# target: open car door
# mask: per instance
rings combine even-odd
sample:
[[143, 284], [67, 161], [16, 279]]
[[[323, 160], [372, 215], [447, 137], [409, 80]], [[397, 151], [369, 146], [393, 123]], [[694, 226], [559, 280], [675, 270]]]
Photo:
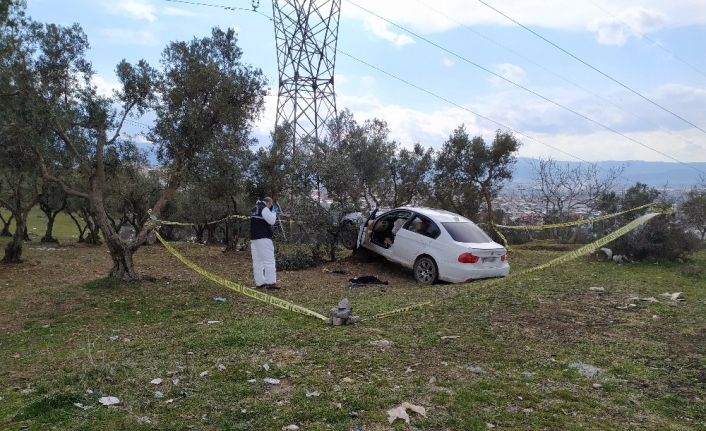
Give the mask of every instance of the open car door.
[[357, 248], [360, 248], [362, 245], [367, 231], [369, 222], [373, 219], [374, 219], [376, 214], [377, 214], [378, 209], [376, 207], [371, 213], [363, 224], [360, 228], [358, 235], [357, 242]]

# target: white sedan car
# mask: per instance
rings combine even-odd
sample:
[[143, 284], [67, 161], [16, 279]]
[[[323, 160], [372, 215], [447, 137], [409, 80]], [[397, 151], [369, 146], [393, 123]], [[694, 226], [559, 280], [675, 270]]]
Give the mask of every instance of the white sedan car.
[[361, 226], [358, 233], [357, 246], [373, 251], [391, 261], [412, 269], [416, 280], [423, 284], [434, 284], [438, 279], [454, 283], [469, 282], [476, 279], [507, 276], [510, 269], [505, 248], [491, 239], [486, 233], [470, 220], [462, 216], [448, 211], [424, 207], [409, 207], [395, 208], [378, 215], [376, 209]]

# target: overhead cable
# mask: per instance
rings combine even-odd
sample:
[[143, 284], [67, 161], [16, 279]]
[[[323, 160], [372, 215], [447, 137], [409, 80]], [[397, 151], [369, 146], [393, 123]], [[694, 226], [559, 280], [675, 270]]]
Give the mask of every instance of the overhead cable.
[[694, 66], [670, 51], [662, 45], [656, 41], [655, 41], [639, 31], [624, 21], [618, 18], [592, 0], [587, 0], [599, 9], [601, 10], [630, 29], [641, 37], [647, 40], [673, 57], [686, 65], [702, 75], [706, 76], [706, 73], [700, 70]]
[[620, 132], [589, 117], [563, 105], [548, 98], [530, 89], [500, 75], [446, 48], [383, 17], [357, 4], [351, 0], [348, 0], [349, 3], [390, 24], [440, 49], [454, 56], [459, 59], [468, 63], [497, 77], [542, 99], [585, 119], [596, 125], [621, 136], [637, 144], [653, 151], [676, 162], [686, 165], [701, 172], [700, 170], [665, 153], [640, 142]]
[[573, 54], [524, 25], [495, 8], [482, 0], [476, 0], [530, 32], [541, 39], [595, 71], [648, 102], [670, 114], [706, 134], [706, 130], [705, 130], [675, 113], [650, 99], [610, 76]]
[[420, 4], [441, 15], [481, 37], [534, 65], [590, 94], [620, 110], [650, 125], [658, 128], [670, 135], [692, 145], [699, 147], [699, 145], [692, 141], [674, 133], [669, 130], [623, 108], [613, 102], [569, 79], [528, 58], [506, 46], [483, 34], [457, 20], [420, 0], [415, 0]]

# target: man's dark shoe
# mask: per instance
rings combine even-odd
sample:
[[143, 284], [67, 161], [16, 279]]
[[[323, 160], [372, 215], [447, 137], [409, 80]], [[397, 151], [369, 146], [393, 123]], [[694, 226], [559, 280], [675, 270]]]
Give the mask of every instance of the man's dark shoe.
[[270, 289], [277, 290], [282, 288], [276, 284], [267, 284], [265, 285], [266, 289]]
[[262, 289], [267, 287], [269, 285], [265, 284], [261, 284], [263, 285], [257, 285], [256, 284], [255, 289]]

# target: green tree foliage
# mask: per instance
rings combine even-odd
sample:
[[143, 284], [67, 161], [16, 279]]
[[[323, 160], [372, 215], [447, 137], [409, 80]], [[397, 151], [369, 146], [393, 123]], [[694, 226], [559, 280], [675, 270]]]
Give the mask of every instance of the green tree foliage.
[[[133, 254], [146, 240], [150, 227], [146, 224], [133, 242], [125, 243], [120, 239], [115, 223], [111, 222], [105, 200], [110, 182], [119, 177], [111, 174], [112, 164], [124, 159], [134, 146], [120, 138], [121, 127], [128, 116], [154, 109], [158, 120], [149, 135], [158, 148], [158, 156], [165, 174], [165, 186], [151, 208], [158, 216], [183, 181], [186, 173], [196, 168], [198, 159], [234, 134], [239, 134], [246, 130], [262, 109], [265, 81], [260, 71], [243, 64], [234, 31], [214, 29], [210, 37], [184, 42], [172, 42], [163, 52], [160, 72], [141, 61], [134, 65], [124, 60], [115, 68], [121, 89], [111, 97], [101, 96], [91, 82], [94, 71], [86, 57], [88, 41], [80, 26], [63, 27], [50, 24], [40, 26], [27, 19], [13, 40], [16, 45], [11, 58], [4, 58], [10, 69], [10, 78], [4, 81], [12, 84], [15, 91], [2, 91], [17, 101], [16, 111], [32, 113], [21, 120], [29, 128], [46, 127], [54, 139], [34, 140], [23, 143], [36, 157], [45, 179], [60, 184], [69, 195], [85, 199], [90, 203], [89, 213], [102, 233], [113, 260], [111, 275], [127, 280], [140, 279], [133, 266]], [[55, 172], [50, 168], [63, 157], [69, 157], [71, 166], [79, 172], [79, 181], [68, 180], [64, 172]]]
[[378, 119], [368, 120], [362, 125], [358, 124], [349, 110], [343, 110], [331, 124], [331, 133], [327, 145], [318, 146], [315, 158], [316, 162], [316, 170], [330, 198], [340, 206], [361, 208], [361, 200], [366, 208], [377, 207], [390, 204], [388, 195], [390, 176], [390, 166], [398, 145], [389, 139], [389, 130], [386, 122]]
[[[616, 254], [625, 255], [638, 260], [653, 259], [665, 259], [673, 261], [685, 257], [699, 249], [699, 241], [692, 233], [687, 231], [684, 225], [675, 214], [655, 217], [644, 225], [615, 240], [607, 245]], [[621, 195], [608, 195], [608, 203], [615, 205], [618, 211], [624, 211], [654, 202], [659, 199], [661, 194], [657, 189], [649, 187], [645, 184], [637, 182], [634, 186], [630, 187]], [[636, 218], [649, 211], [649, 207], [616, 217], [612, 228], [614, 229]]]
[[694, 188], [688, 192], [685, 200], [681, 205], [679, 211], [682, 222], [687, 227], [696, 230], [699, 234], [701, 241], [703, 241], [706, 236], [706, 189], [700, 188]]
[[396, 207], [420, 202], [428, 196], [431, 191], [431, 186], [428, 180], [430, 176], [433, 165], [434, 152], [431, 148], [426, 150], [417, 142], [411, 151], [403, 147], [389, 161], [387, 177], [382, 180], [380, 190], [377, 194], [385, 198], [385, 206]]
[[432, 200], [439, 206], [476, 220], [482, 207], [486, 212], [486, 220], [490, 221], [494, 212], [492, 203], [502, 189], [504, 181], [512, 179], [512, 170], [520, 144], [511, 132], [496, 131], [493, 142], [488, 146], [481, 136], [470, 138], [462, 124], [452, 134], [444, 144], [437, 157], [433, 182], [434, 188]]

